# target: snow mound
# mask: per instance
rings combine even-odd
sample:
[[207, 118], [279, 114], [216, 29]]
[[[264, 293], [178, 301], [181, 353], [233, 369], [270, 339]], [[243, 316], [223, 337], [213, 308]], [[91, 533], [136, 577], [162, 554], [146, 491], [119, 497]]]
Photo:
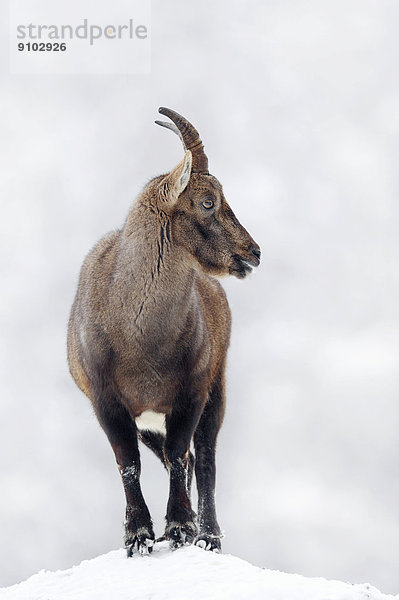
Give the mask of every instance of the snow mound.
[[321, 579], [312, 579], [297, 575], [290, 575], [275, 571], [264, 570], [234, 556], [211, 553], [192, 546], [171, 552], [166, 542], [156, 545], [152, 555], [127, 559], [124, 550], [117, 550], [90, 560], [83, 561], [80, 565], [64, 571], [50, 572], [42, 571], [19, 584], [0, 590], [0, 600], [208, 600], [243, 600], [385, 600], [399, 598], [383, 594], [367, 584], [355, 585]]

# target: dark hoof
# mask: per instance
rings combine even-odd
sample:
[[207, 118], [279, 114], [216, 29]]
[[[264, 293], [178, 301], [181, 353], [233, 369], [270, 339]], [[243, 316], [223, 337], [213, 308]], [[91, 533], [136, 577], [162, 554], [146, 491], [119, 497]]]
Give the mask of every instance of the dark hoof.
[[184, 545], [188, 545], [192, 544], [197, 534], [197, 528], [195, 524], [191, 521], [185, 523], [179, 524], [181, 523], [172, 522], [166, 527], [165, 534], [166, 540], [168, 538], [171, 549], [176, 549]]
[[136, 553], [143, 555], [148, 555], [152, 552], [155, 538], [154, 533], [143, 526], [134, 533], [129, 533], [125, 538], [125, 545], [128, 557], [132, 557]]
[[221, 540], [220, 536], [208, 534], [201, 534], [196, 537], [194, 544], [200, 547], [208, 551], [212, 551], [217, 553], [221, 552]]

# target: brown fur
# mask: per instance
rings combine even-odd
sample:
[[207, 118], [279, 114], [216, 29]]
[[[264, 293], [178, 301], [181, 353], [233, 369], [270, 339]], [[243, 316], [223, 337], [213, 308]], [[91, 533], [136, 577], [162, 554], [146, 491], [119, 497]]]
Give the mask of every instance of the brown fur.
[[[226, 201], [220, 183], [211, 174], [191, 173], [191, 155], [188, 150], [183, 160], [168, 174], [153, 179], [143, 190], [131, 208], [123, 228], [107, 234], [94, 247], [84, 261], [68, 327], [68, 360], [71, 373], [78, 387], [88, 396], [113, 447], [121, 473], [132, 463], [127, 442], [119, 440], [119, 430], [124, 427], [122, 413], [133, 421], [145, 410], [165, 413], [167, 429], [164, 453], [168, 466], [179, 458], [187, 469], [186, 459], [189, 445], [214, 388], [218, 388], [218, 406], [215, 439], [224, 414], [224, 367], [230, 332], [230, 312], [224, 291], [214, 276], [233, 274], [243, 278], [259, 261], [259, 248], [237, 220]], [[186, 425], [173, 428], [178, 414], [192, 414]], [[135, 488], [140, 500], [131, 500], [124, 480], [129, 505], [137, 502], [142, 513], [139, 487]], [[169, 504], [167, 522], [183, 521], [175, 516]], [[176, 436], [185, 426], [188, 432], [181, 445]], [[201, 202], [209, 198], [214, 201], [215, 207], [210, 211]], [[190, 513], [183, 489], [182, 502]], [[144, 527], [150, 528], [147, 517], [143, 517]], [[211, 535], [221, 535], [216, 525]], [[191, 512], [184, 521], [192, 520]], [[134, 532], [130, 531], [129, 544]]]

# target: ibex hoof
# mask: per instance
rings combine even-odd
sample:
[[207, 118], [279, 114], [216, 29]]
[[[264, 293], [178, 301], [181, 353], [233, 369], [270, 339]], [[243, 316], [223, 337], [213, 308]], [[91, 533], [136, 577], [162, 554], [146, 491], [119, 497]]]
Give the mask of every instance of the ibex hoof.
[[152, 552], [155, 538], [154, 534], [144, 527], [142, 527], [132, 534], [127, 535], [125, 539], [125, 544], [128, 557], [132, 557], [136, 553], [143, 555], [148, 555]]
[[221, 541], [220, 536], [216, 535], [208, 534], [199, 534], [194, 541], [194, 544], [204, 549], [204, 550], [219, 553], [221, 552]]
[[197, 527], [192, 521], [184, 523], [179, 523], [173, 522], [169, 523], [165, 531], [165, 535], [169, 542], [171, 549], [176, 549], [183, 546], [192, 544], [197, 534]]

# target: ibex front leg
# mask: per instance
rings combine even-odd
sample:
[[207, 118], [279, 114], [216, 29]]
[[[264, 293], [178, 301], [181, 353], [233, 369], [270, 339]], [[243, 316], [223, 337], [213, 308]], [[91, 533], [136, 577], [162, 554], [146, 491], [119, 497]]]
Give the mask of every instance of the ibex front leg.
[[117, 464], [122, 478], [126, 499], [125, 533], [124, 540], [128, 556], [132, 556], [135, 551], [146, 554], [152, 551], [152, 546], [155, 539], [150, 514], [143, 497], [140, 484], [140, 476], [141, 468], [136, 424], [131, 418], [128, 412], [118, 400], [111, 398], [105, 400], [103, 398], [97, 411], [100, 422], [113, 448]]
[[203, 403], [197, 398], [192, 399], [188, 396], [177, 400], [171, 414], [166, 419], [165, 461], [170, 475], [170, 488], [167, 508], [165, 536], [170, 541], [171, 547], [176, 548], [187, 543], [192, 543], [197, 533], [197, 528], [195, 522], [195, 514], [191, 506], [190, 493], [192, 465], [190, 469], [190, 443], [201, 413]]
[[216, 468], [215, 461], [216, 439], [223, 420], [225, 406], [223, 373], [221, 374], [214, 384], [194, 435], [195, 459], [195, 469], [198, 494], [198, 515], [199, 533], [195, 541], [196, 544], [208, 550], [221, 551], [221, 531], [217, 521], [215, 502], [215, 490]]

